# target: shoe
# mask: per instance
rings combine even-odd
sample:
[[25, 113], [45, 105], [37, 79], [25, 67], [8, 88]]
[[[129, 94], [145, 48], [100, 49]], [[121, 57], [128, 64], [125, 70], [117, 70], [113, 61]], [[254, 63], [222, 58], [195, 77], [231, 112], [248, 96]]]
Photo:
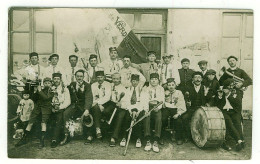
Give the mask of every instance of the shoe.
[[237, 143], [236, 146], [236, 151], [238, 151], [238, 152], [242, 150], [242, 143]]
[[177, 145], [182, 145], [183, 143], [183, 141], [181, 140], [177, 140]]
[[144, 149], [146, 151], [150, 151], [151, 149], [151, 145], [150, 141], [147, 141], [146, 145]]
[[164, 145], [164, 139], [160, 139], [159, 142], [160, 145]]
[[111, 147], [115, 147], [116, 146], [116, 142], [114, 138], [111, 138], [109, 146]]
[[120, 143], [121, 148], [122, 147], [125, 147], [126, 145], [126, 140], [127, 139], [123, 138]]
[[51, 143], [51, 148], [55, 148], [59, 145], [58, 144], [56, 140], [52, 140]]
[[42, 135], [40, 139], [40, 143], [38, 147], [40, 149], [41, 149], [45, 146], [44, 142], [45, 136], [45, 132], [42, 132]]
[[138, 138], [136, 142], [136, 148], [140, 148], [142, 146], [141, 142], [142, 141]]
[[96, 128], [96, 135], [97, 139], [101, 139], [102, 138], [101, 129], [100, 128]]
[[231, 151], [232, 149], [228, 144], [224, 142], [221, 146], [224, 150]]
[[17, 144], [15, 144], [15, 147], [19, 147], [27, 143], [27, 135], [28, 134], [24, 133], [23, 137], [19, 140]]
[[85, 143], [83, 144], [87, 145], [92, 143], [93, 139], [93, 137], [92, 136], [88, 136], [88, 138], [87, 138]]
[[153, 151], [157, 153], [159, 152], [159, 149], [157, 141], [154, 141], [153, 146]]
[[64, 138], [60, 143], [61, 146], [66, 145], [69, 141], [69, 134], [67, 133], [65, 133], [65, 137]]

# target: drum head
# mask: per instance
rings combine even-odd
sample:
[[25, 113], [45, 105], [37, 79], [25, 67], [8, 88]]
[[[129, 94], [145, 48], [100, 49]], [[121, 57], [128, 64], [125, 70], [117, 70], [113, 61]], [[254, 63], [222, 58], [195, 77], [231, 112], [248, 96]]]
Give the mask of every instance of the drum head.
[[198, 108], [194, 113], [191, 120], [191, 134], [193, 139], [195, 143], [198, 147], [204, 147], [205, 143], [206, 144], [209, 133], [208, 125], [208, 121], [207, 116], [203, 108]]

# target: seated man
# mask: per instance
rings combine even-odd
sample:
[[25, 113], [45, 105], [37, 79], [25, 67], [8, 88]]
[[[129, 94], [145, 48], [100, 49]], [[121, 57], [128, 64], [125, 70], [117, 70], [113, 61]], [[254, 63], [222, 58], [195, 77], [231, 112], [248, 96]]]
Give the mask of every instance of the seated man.
[[176, 89], [176, 84], [173, 78], [168, 78], [167, 81], [167, 89], [165, 92], [165, 102], [164, 107], [162, 110], [162, 129], [166, 129], [165, 128], [167, 125], [168, 116], [169, 117], [173, 118], [174, 131], [175, 129], [176, 133], [175, 136], [177, 141], [177, 145], [181, 145], [183, 143], [182, 138], [183, 140], [183, 132], [182, 114], [186, 112], [186, 106], [185, 102], [184, 97], [181, 91], [177, 90]]
[[[161, 132], [162, 120], [161, 111], [162, 105], [161, 105], [151, 112], [149, 116], [144, 119], [144, 136], [146, 141], [146, 145], [144, 149], [145, 151], [149, 151], [153, 148], [154, 153], [155, 152], [159, 152], [158, 142], [160, 138]], [[148, 87], [144, 88], [144, 89], [141, 96], [145, 112], [148, 112], [160, 102], [164, 102], [165, 98], [164, 92], [164, 88], [163, 87], [159, 85], [159, 74], [157, 73], [154, 73], [150, 74], [150, 83]], [[154, 119], [155, 123], [155, 135], [153, 145], [151, 148], [151, 141], [150, 143], [151, 137], [151, 119]]]
[[[65, 110], [63, 114], [64, 126], [64, 131], [65, 135], [64, 139], [61, 143], [62, 146], [68, 142], [69, 135], [69, 131], [66, 127], [66, 124], [72, 116], [75, 119], [82, 116], [82, 115], [87, 116], [91, 107], [93, 100], [91, 88], [90, 84], [86, 83], [84, 80], [84, 75], [85, 71], [80, 69], [75, 74], [76, 82], [72, 82], [68, 87], [68, 88], [70, 92], [71, 101], [71, 105], [67, 108]], [[86, 128], [87, 136], [87, 143], [90, 143], [93, 139], [92, 135], [91, 134], [91, 128]]]
[[[141, 103], [140, 102], [141, 98], [140, 96], [142, 91], [142, 87], [143, 86], [139, 85], [140, 78], [139, 80], [139, 75], [135, 74], [132, 74], [131, 77], [131, 86], [127, 89], [126, 94], [126, 104], [128, 112], [127, 111], [124, 120], [123, 137], [122, 141], [120, 142], [120, 146], [124, 147], [125, 145], [126, 147], [126, 142], [127, 134], [126, 130], [130, 127], [130, 123], [132, 119], [134, 119], [139, 120], [144, 114], [143, 108]], [[137, 137], [136, 146], [138, 148], [142, 147], [141, 146], [142, 126], [142, 121], [138, 123], [134, 128]]]
[[96, 136], [98, 139], [102, 138], [101, 127], [101, 120], [103, 113], [104, 109], [109, 105], [109, 101], [111, 96], [111, 85], [109, 82], [105, 81], [105, 78], [104, 71], [97, 71], [96, 74], [97, 82], [96, 82], [91, 85], [91, 89], [93, 97], [93, 102], [91, 110], [91, 112], [93, 115], [94, 125], [96, 129]]
[[214, 103], [222, 112], [225, 119], [226, 128], [226, 140], [222, 146], [223, 148], [227, 150], [231, 150], [231, 148], [228, 144], [230, 141], [228, 136], [230, 135], [235, 139], [237, 143], [236, 146], [236, 150], [239, 151], [244, 148], [244, 143], [241, 122], [241, 106], [242, 96], [241, 92], [236, 92], [236, 89], [233, 89], [234, 85], [233, 79], [228, 79], [223, 82], [223, 90], [218, 90], [218, 94], [215, 96]]

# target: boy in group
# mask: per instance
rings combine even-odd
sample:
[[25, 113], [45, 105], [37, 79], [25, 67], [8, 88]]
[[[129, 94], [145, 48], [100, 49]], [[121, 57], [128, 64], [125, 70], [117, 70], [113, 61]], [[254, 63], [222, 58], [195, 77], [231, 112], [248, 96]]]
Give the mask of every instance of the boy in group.
[[[154, 152], [159, 152], [158, 142], [160, 138], [161, 134], [162, 118], [161, 111], [162, 105], [159, 105], [156, 109], [151, 112], [149, 116], [145, 118], [143, 122], [144, 124], [144, 136], [146, 141], [146, 145], [144, 149], [146, 151], [150, 151], [152, 147]], [[143, 106], [146, 113], [147, 113], [157, 105], [161, 102], [164, 102], [165, 100], [164, 88], [163, 87], [159, 85], [159, 74], [157, 73], [151, 73], [149, 77], [150, 77], [150, 81], [149, 86], [144, 88], [143, 92], [141, 94]], [[151, 124], [150, 124], [152, 119], [154, 119], [155, 127], [155, 134], [154, 139], [153, 146], [151, 146]]]
[[[123, 133], [123, 137], [119, 145], [123, 147], [126, 146], [126, 142], [127, 134], [126, 130], [130, 127], [131, 120], [134, 119], [139, 120], [144, 114], [142, 103], [140, 101], [141, 99], [142, 85], [139, 85], [140, 79], [139, 75], [135, 74], [132, 74], [131, 77], [131, 85], [128, 89], [127, 87], [126, 96], [127, 96], [126, 100], [126, 104], [128, 112], [126, 112], [124, 123]], [[134, 128], [134, 133], [136, 134], [137, 138], [136, 143], [136, 147], [139, 148], [143, 145], [141, 144], [142, 128], [142, 122], [141, 120]]]
[[93, 102], [92, 106], [91, 111], [93, 115], [94, 124], [96, 131], [96, 136], [98, 139], [102, 138], [101, 127], [101, 119], [104, 114], [103, 115], [104, 109], [110, 104], [108, 103], [111, 97], [111, 85], [109, 82], [105, 81], [105, 78], [104, 71], [97, 71], [96, 74], [97, 82], [96, 82], [91, 85], [91, 89], [93, 97]]
[[[175, 78], [168, 78], [167, 81], [167, 89], [165, 92], [165, 101], [164, 106], [162, 110], [162, 129], [165, 129], [167, 125], [168, 117], [173, 118], [173, 121], [172, 121], [175, 132], [176, 132], [175, 135], [177, 143], [177, 145], [181, 145], [183, 143], [182, 138], [183, 140], [183, 131], [182, 114], [186, 112], [186, 106], [185, 102], [184, 97], [181, 91], [177, 90], [176, 89], [176, 83], [174, 79]], [[161, 133], [164, 134], [164, 132]]]
[[51, 90], [52, 83], [50, 78], [46, 77], [43, 81], [44, 88], [42, 90], [41, 86], [38, 86], [37, 89], [37, 94], [39, 95], [39, 99], [32, 112], [30, 117], [29, 122], [25, 130], [25, 132], [23, 136], [19, 142], [15, 145], [17, 147], [27, 143], [27, 141], [28, 135], [31, 130], [33, 125], [37, 120], [39, 115], [41, 114], [41, 131], [42, 131], [41, 135], [39, 148], [43, 148], [44, 146], [44, 141], [47, 128], [47, 123], [51, 115], [52, 111], [52, 104], [51, 106], [52, 99], [54, 95], [52, 91]]
[[203, 82], [204, 86], [208, 89], [207, 100], [206, 100], [209, 106], [210, 105], [210, 106], [213, 104], [210, 104], [211, 100], [217, 93], [217, 89], [218, 90], [220, 86], [218, 81], [216, 77], [216, 71], [212, 69], [211, 69], [207, 71], [206, 76], [206, 77]]
[[66, 109], [71, 103], [70, 93], [67, 87], [64, 86], [62, 82], [62, 74], [60, 73], [53, 73], [52, 78], [53, 76], [53, 82], [54, 96], [52, 100], [52, 111], [54, 114], [55, 123], [53, 133], [51, 144], [51, 147], [54, 148], [58, 146], [58, 141], [60, 138], [61, 133], [62, 135], [62, 128], [64, 124], [63, 119], [63, 114]]

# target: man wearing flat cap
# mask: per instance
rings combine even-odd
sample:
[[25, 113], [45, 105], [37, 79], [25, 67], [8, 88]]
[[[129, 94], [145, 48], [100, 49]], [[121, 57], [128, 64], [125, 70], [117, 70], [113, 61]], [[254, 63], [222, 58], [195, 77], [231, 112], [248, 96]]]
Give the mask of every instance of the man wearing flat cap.
[[25, 84], [28, 80], [30, 81], [43, 80], [43, 79], [45, 76], [45, 68], [43, 66], [39, 65], [39, 57], [38, 53], [34, 52], [33, 52], [29, 54], [30, 64], [25, 68], [17, 71], [13, 74], [18, 78], [16, 79], [23, 81]]
[[[216, 77], [216, 71], [212, 69], [209, 69], [206, 74], [205, 77], [206, 77], [203, 83], [204, 84], [207, 89], [208, 87], [207, 102], [211, 102], [212, 97], [213, 97], [217, 94], [217, 90], [218, 90], [220, 86], [218, 81]], [[210, 103], [209, 105], [211, 105]]]
[[[145, 151], [149, 151], [152, 149], [153, 151], [158, 153], [159, 151], [158, 143], [160, 139], [161, 134], [162, 118], [161, 111], [162, 105], [161, 105], [151, 112], [150, 116], [146, 117], [143, 121], [144, 125], [144, 136], [146, 141], [146, 145], [144, 149]], [[144, 87], [143, 91], [141, 94], [141, 98], [143, 106], [145, 112], [149, 112], [149, 110], [150, 110], [159, 103], [165, 101], [165, 96], [163, 87], [159, 85], [159, 74], [157, 73], [151, 73], [149, 77], [150, 77], [150, 82], [148, 87]], [[155, 133], [153, 139], [153, 145], [151, 145], [151, 119], [154, 119]]]
[[131, 82], [131, 76], [132, 74], [136, 74], [139, 75], [139, 85], [142, 86], [143, 86], [146, 81], [146, 80], [142, 73], [141, 73], [135, 68], [131, 66], [132, 62], [131, 64], [131, 56], [127, 55], [126, 54], [123, 58], [123, 62], [124, 66], [122, 68], [119, 73], [120, 73], [121, 77], [121, 82], [123, 86], [127, 88], [131, 86], [132, 85]]
[[207, 100], [206, 97], [208, 93], [208, 89], [202, 84], [202, 73], [197, 71], [192, 74], [192, 84], [187, 87], [187, 89], [184, 94], [185, 94], [185, 97], [187, 106], [187, 110], [183, 115], [184, 127], [186, 132], [185, 133], [185, 142], [191, 139], [190, 128], [190, 123], [191, 117], [197, 108], [201, 106], [205, 106], [207, 102], [205, 101]]
[[184, 94], [187, 89], [187, 88], [191, 83], [192, 79], [192, 75], [194, 72], [195, 71], [189, 68], [190, 62], [190, 60], [186, 58], [182, 59], [181, 62], [182, 68], [180, 69], [178, 69], [180, 81], [180, 83], [177, 89], [181, 90], [183, 93]]
[[161, 73], [158, 71], [160, 71], [158, 66], [156, 62], [156, 52], [154, 51], [150, 51], [148, 52], [147, 53], [147, 58], [148, 62], [146, 63], [144, 63], [140, 64], [140, 67], [141, 71], [146, 79], [146, 83], [144, 84], [148, 85], [149, 84], [150, 74], [153, 73]]
[[[142, 106], [141, 99], [142, 85], [139, 85], [140, 80], [140, 76], [137, 74], [132, 74], [131, 77], [131, 86], [127, 88], [125, 96], [126, 96], [126, 103], [127, 109], [128, 111], [126, 112], [125, 119], [123, 125], [123, 138], [121, 142], [120, 141], [120, 146], [123, 146], [123, 148], [126, 144], [127, 133], [126, 131], [130, 126], [132, 118], [137, 120], [143, 116], [144, 115], [144, 111]], [[142, 130], [142, 122], [141, 122], [134, 127], [134, 131], [136, 134], [137, 138], [136, 143], [136, 147], [139, 148], [143, 145], [141, 144]]]
[[92, 93], [93, 97], [93, 102], [91, 110], [92, 114], [93, 112], [94, 126], [96, 130], [96, 136], [98, 139], [102, 138], [101, 127], [101, 119], [104, 114], [104, 112], [105, 108], [110, 104], [108, 103], [111, 97], [111, 93], [112, 89], [111, 90], [111, 85], [109, 82], [105, 81], [105, 78], [104, 71], [97, 71], [96, 74], [97, 82], [93, 83], [91, 86]]
[[241, 123], [241, 106], [242, 96], [241, 92], [237, 92], [237, 89], [234, 88], [234, 80], [230, 78], [227, 78], [223, 83], [223, 88], [222, 90], [218, 90], [218, 94], [215, 96], [214, 101], [214, 105], [218, 107], [222, 112], [225, 120], [226, 128], [226, 139], [222, 146], [225, 150], [231, 150], [231, 148], [229, 144], [231, 142], [230, 140], [231, 136], [236, 142], [236, 148], [235, 146], [236, 151], [239, 151], [244, 148], [245, 144], [243, 134]]
[[106, 80], [111, 81], [112, 81], [112, 74], [120, 71], [123, 66], [123, 64], [122, 60], [119, 60], [118, 55], [117, 48], [115, 47], [110, 47], [109, 50], [109, 54], [110, 58], [104, 61], [99, 64], [100, 67], [104, 68], [104, 72], [106, 77]]
[[87, 71], [88, 75], [88, 79], [87, 83], [88, 81], [91, 85], [92, 84], [97, 81], [96, 76], [96, 71], [101, 71], [103, 70], [104, 72], [104, 68], [103, 68], [99, 66], [98, 65], [97, 55], [95, 54], [91, 54], [89, 58], [89, 61], [90, 67], [88, 67]]
[[64, 68], [65, 75], [64, 80], [65, 78], [64, 84], [67, 86], [71, 84], [71, 82], [75, 82], [76, 81], [75, 76], [75, 72], [81, 69], [84, 69], [78, 65], [78, 56], [74, 55], [70, 55], [69, 58], [69, 60], [70, 66]]
[[52, 74], [54, 73], [58, 73], [58, 72], [64, 75], [62, 77], [63, 82], [65, 81], [65, 77], [66, 77], [63, 70], [65, 69], [63, 68], [58, 65], [59, 59], [59, 55], [57, 54], [53, 54], [51, 55], [50, 55], [49, 59], [48, 59], [50, 63], [51, 64], [47, 67], [46, 68], [46, 77], [48, 77], [52, 78]]

